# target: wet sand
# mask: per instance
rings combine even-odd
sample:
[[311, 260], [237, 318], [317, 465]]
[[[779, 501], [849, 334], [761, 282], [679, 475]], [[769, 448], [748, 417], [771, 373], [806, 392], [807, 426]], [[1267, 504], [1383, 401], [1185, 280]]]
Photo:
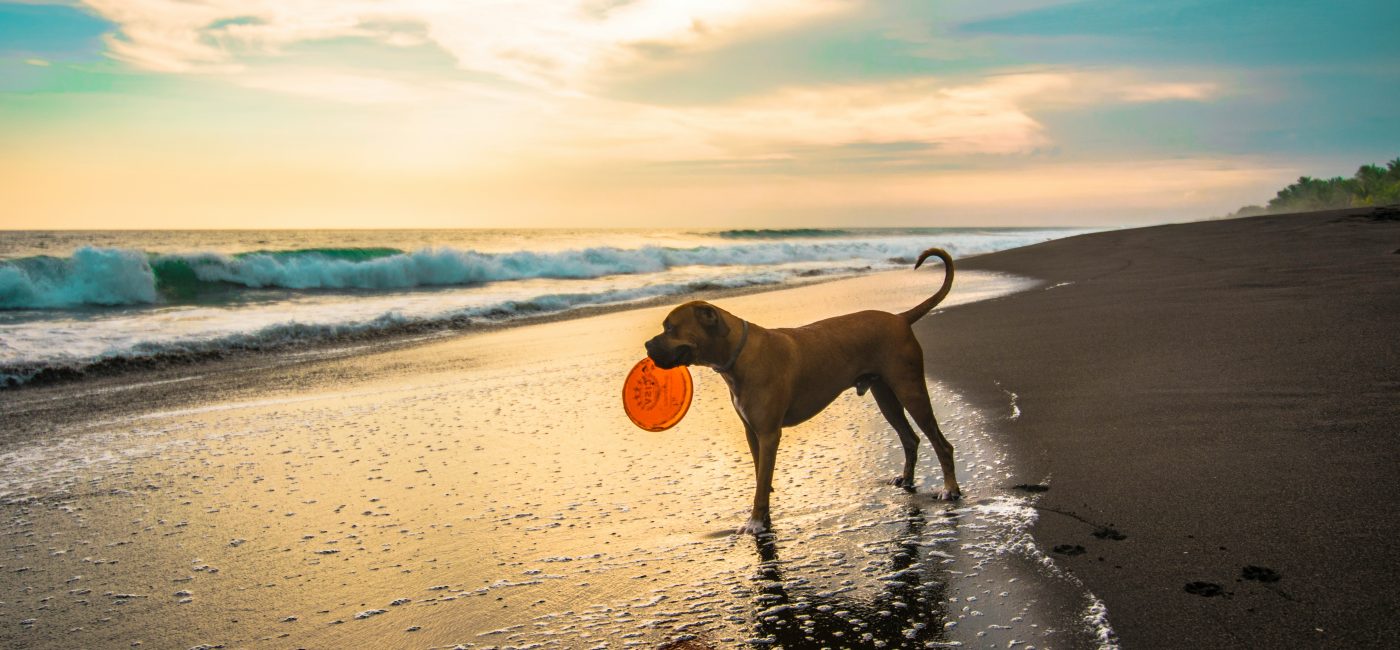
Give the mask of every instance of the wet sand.
[[[22, 422], [1, 441], [0, 647], [562, 647], [982, 647], [1094, 647], [1110, 634], [1099, 601], [1027, 534], [1039, 495], [1014, 487], [1020, 474], [999, 439], [1001, 423], [931, 376], [936, 413], [955, 446], [966, 500], [952, 505], [883, 484], [901, 467], [899, 444], [870, 399], [848, 391], [827, 411], [783, 436], [774, 498], [775, 536], [759, 540], [729, 534], [745, 519], [754, 479], [745, 441], [722, 381], [708, 370], [695, 369], [696, 400], [686, 420], [669, 432], [649, 433], [633, 428], [619, 409], [619, 383], [666, 310], [649, 308], [473, 334], [331, 359], [290, 357], [273, 368], [211, 363], [140, 378], [133, 376], [28, 389], [0, 395], [8, 423]], [[721, 305], [765, 325], [792, 325], [861, 308], [906, 309], [937, 288], [938, 272], [885, 274], [722, 300]], [[950, 304], [1028, 285], [1002, 277], [961, 274]], [[937, 485], [937, 466], [924, 445], [920, 485]]]
[[1106, 602], [1114, 628], [1127, 648], [1226, 647], [1400, 647], [1400, 597], [1394, 587], [1400, 574], [1400, 521], [1393, 494], [1400, 477], [1400, 212], [1390, 212], [1348, 211], [1196, 223], [1080, 236], [968, 260], [963, 268], [1001, 271], [1045, 279], [1045, 288], [935, 313], [917, 326], [928, 357], [928, 370], [993, 418], [1000, 440], [1012, 447], [1016, 483], [1045, 484], [1032, 534], [1056, 559]]

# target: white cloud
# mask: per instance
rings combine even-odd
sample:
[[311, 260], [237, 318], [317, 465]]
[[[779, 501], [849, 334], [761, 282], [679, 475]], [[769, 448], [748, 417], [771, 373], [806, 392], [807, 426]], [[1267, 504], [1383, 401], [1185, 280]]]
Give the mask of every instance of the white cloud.
[[554, 90], [576, 90], [601, 68], [622, 63], [638, 55], [639, 45], [672, 49], [702, 47], [837, 11], [848, 4], [843, 0], [640, 0], [600, 4], [596, 2], [465, 0], [85, 0], [94, 11], [117, 24], [119, 31], [108, 39], [111, 55], [140, 67], [161, 71], [237, 71], [246, 54], [275, 54], [297, 43], [343, 37], [370, 38], [395, 47], [431, 42], [451, 54], [463, 69], [493, 74], [522, 84]]
[[394, 120], [377, 111], [356, 118], [356, 142], [372, 144], [374, 164], [428, 170], [474, 166], [626, 165], [676, 162], [768, 167], [792, 160], [825, 160], [838, 166], [861, 165], [862, 156], [873, 155], [892, 167], [936, 160], [958, 162], [970, 155], [1025, 156], [1057, 144], [1036, 114], [1053, 107], [1127, 101], [1121, 86], [1096, 76], [1067, 73], [1006, 74], [958, 82], [929, 78], [865, 84], [839, 84], [783, 88], [727, 104], [696, 106], [658, 106], [590, 96], [525, 93], [462, 82], [431, 81], [413, 77], [391, 79], [334, 70], [289, 68], [249, 71], [232, 78], [246, 87], [347, 104], [395, 106]]
[[238, 83], [246, 87], [339, 102], [362, 104], [384, 104], [417, 102], [430, 98], [433, 94], [429, 88], [386, 78], [323, 70], [286, 70], [239, 76]]
[[1197, 101], [1204, 101], [1213, 97], [1218, 94], [1219, 88], [1216, 83], [1181, 83], [1146, 83], [1127, 86], [1122, 89], [1121, 96], [1124, 101], [1135, 103], [1178, 100]]
[[[1028, 155], [1056, 143], [1036, 115], [1046, 111], [1104, 104], [1213, 99], [1221, 87], [1213, 81], [1156, 78], [1128, 69], [1020, 71], [957, 79], [924, 77], [891, 81], [782, 87], [719, 105], [667, 106], [621, 101], [591, 94], [597, 80], [657, 53], [697, 52], [850, 9], [852, 0], [88, 0], [93, 10], [119, 25], [109, 40], [110, 54], [135, 66], [158, 71], [220, 74], [243, 87], [348, 104], [401, 106], [414, 112], [398, 120], [368, 119], [360, 137], [399, 154], [385, 159], [454, 165], [465, 159], [530, 162], [773, 161], [851, 145], [913, 145], [907, 158], [955, 160], [968, 155]], [[470, 84], [440, 71], [376, 69], [372, 61], [311, 62], [284, 54], [306, 43], [346, 37], [364, 38], [388, 48], [430, 44], [449, 54], [459, 69], [489, 74], [514, 84]]]
[[587, 97], [541, 106], [538, 113], [517, 116], [534, 123], [529, 140], [541, 146], [552, 146], [551, 157], [614, 158], [655, 161], [678, 160], [773, 160], [797, 152], [848, 145], [916, 144], [925, 145], [909, 156], [956, 158], [970, 154], [997, 155], [1028, 154], [1055, 144], [1034, 113], [1051, 108], [1203, 97], [1205, 84], [1153, 84], [1125, 71], [1085, 73], [1072, 72], [1004, 74], [963, 81], [923, 78], [878, 83], [804, 86], [781, 89], [727, 104], [684, 107], [653, 106]]
[[1066, 80], [1054, 75], [1003, 76], [968, 84], [948, 84], [932, 78], [882, 84], [788, 89], [750, 102], [699, 112], [700, 120], [722, 140], [737, 142], [765, 141], [810, 146], [832, 146], [847, 143], [883, 144], [915, 141], [935, 146], [941, 153], [1021, 153], [1047, 143], [1040, 125], [1020, 106], [1025, 99], [1063, 85]]

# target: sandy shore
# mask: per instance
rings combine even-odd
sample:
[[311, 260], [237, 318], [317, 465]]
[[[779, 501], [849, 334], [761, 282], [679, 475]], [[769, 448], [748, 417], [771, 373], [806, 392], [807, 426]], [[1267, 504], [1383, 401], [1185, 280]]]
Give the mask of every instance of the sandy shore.
[[[785, 434], [774, 501], [777, 535], [761, 542], [728, 534], [746, 517], [753, 479], [746, 444], [723, 383], [708, 370], [696, 369], [696, 400], [684, 423], [659, 435], [634, 429], [619, 408], [620, 382], [667, 308], [648, 308], [473, 334], [330, 359], [283, 357], [279, 365], [206, 364], [164, 372], [34, 388], [0, 395], [7, 422], [17, 424], [1, 443], [0, 647], [414, 647], [650, 647], [679, 642], [688, 647], [936, 647], [940, 644], [1090, 648], [1107, 629], [1102, 619], [1084, 620], [1097, 602], [1074, 578], [1057, 569], [1026, 535], [1032, 497], [1010, 487], [1011, 463], [990, 419], [934, 379], [935, 409], [958, 454], [966, 501], [949, 505], [884, 484], [900, 470], [900, 447], [870, 399], [848, 392], [823, 414]], [[928, 296], [941, 278], [936, 270], [910, 271], [724, 299], [722, 305], [766, 325], [793, 325], [858, 308], [904, 309]], [[951, 304], [1029, 286], [1000, 276], [961, 274]], [[921, 482], [937, 481], [936, 462], [926, 453], [918, 470]]]
[[[898, 443], [869, 399], [847, 392], [826, 412], [783, 436], [774, 501], [777, 535], [763, 542], [728, 535], [746, 514], [753, 483], [747, 449], [721, 380], [697, 369], [695, 405], [678, 428], [658, 435], [633, 429], [618, 407], [618, 383], [667, 308], [651, 307], [395, 346], [279, 356], [277, 364], [222, 362], [0, 393], [0, 534], [0, 646], [9, 647], [584, 647], [1097, 647], [1381, 647], [1397, 645], [1397, 519], [1389, 495], [1397, 477], [1400, 281], [1400, 222], [1339, 213], [1212, 222], [1102, 233], [966, 260], [949, 305], [920, 323], [937, 415], [956, 448], [966, 500], [950, 505], [882, 485], [900, 466]], [[903, 310], [936, 287], [937, 272], [885, 274], [722, 300], [723, 306], [765, 325], [792, 325], [861, 308]], [[938, 473], [925, 445], [918, 476], [926, 486]], [[978, 269], [1039, 279], [1029, 285]]]
[[1400, 597], [1392, 587], [1400, 571], [1400, 520], [1393, 495], [1400, 476], [1400, 223], [1394, 215], [1342, 211], [1165, 226], [1088, 235], [975, 258], [965, 268], [1001, 271], [1045, 279], [1047, 288], [939, 312], [919, 325], [930, 371], [998, 418], [992, 425], [1013, 450], [1017, 483], [1047, 484], [1033, 535], [1052, 555], [1105, 601], [1124, 647], [1400, 647]]

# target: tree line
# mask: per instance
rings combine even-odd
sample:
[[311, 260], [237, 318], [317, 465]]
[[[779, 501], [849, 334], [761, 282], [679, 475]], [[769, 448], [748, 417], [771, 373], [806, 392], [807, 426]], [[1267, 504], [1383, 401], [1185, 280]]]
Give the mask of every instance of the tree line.
[[1381, 166], [1372, 164], [1362, 165], [1351, 178], [1336, 177], [1328, 179], [1315, 178], [1304, 176], [1281, 190], [1265, 206], [1253, 205], [1242, 207], [1230, 216], [1234, 217], [1276, 213], [1299, 212], [1353, 207], [1376, 206], [1400, 203], [1400, 158], [1396, 158]]

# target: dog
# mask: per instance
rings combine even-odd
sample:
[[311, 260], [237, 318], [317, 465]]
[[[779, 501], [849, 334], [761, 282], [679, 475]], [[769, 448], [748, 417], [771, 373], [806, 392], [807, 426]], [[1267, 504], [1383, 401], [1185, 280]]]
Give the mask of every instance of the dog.
[[915, 270], [931, 255], [940, 258], [945, 268], [943, 284], [933, 296], [911, 309], [899, 314], [870, 310], [834, 317], [796, 328], [767, 329], [745, 321], [709, 303], [695, 300], [674, 308], [663, 321], [663, 332], [644, 343], [647, 355], [661, 369], [693, 364], [717, 370], [730, 389], [732, 403], [744, 426], [755, 468], [756, 486], [752, 511], [747, 522], [737, 530], [738, 534], [763, 534], [771, 528], [769, 503], [774, 467], [782, 429], [806, 421], [830, 404], [841, 393], [854, 386], [860, 395], [871, 391], [883, 415], [898, 434], [906, 457], [902, 474], [890, 482], [912, 492], [919, 440], [903, 413], [907, 410], [934, 448], [943, 473], [943, 489], [936, 496], [953, 501], [962, 495], [955, 476], [953, 447], [942, 434], [935, 419], [925, 383], [922, 348], [910, 327], [949, 295], [954, 277], [953, 259], [943, 249], [931, 248], [917, 258]]

